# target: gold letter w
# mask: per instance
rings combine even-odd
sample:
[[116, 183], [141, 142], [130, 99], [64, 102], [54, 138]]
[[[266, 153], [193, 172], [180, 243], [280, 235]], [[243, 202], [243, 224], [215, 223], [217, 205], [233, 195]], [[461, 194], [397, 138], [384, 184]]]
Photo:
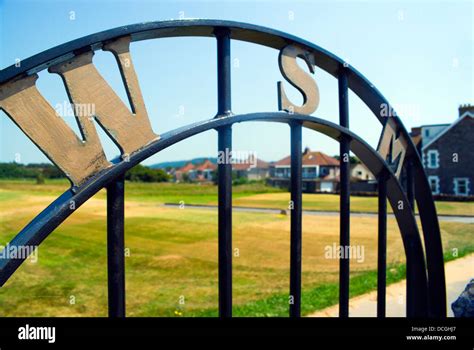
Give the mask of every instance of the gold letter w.
[[129, 51], [130, 37], [123, 37], [104, 46], [104, 50], [111, 51], [115, 56], [121, 72], [131, 107], [131, 112], [103, 78], [92, 63], [93, 51], [86, 52], [49, 68], [50, 72], [59, 74], [64, 82], [73, 106], [89, 106], [85, 108], [73, 108], [83, 139], [79, 139], [64, 121], [59, 117], [37, 89], [35, 85], [37, 74], [0, 85], [0, 106], [22, 130], [66, 175], [78, 187], [89, 177], [110, 166], [104, 154], [93, 120], [95, 118], [120, 149], [123, 156], [127, 156], [159, 138], [152, 130]]

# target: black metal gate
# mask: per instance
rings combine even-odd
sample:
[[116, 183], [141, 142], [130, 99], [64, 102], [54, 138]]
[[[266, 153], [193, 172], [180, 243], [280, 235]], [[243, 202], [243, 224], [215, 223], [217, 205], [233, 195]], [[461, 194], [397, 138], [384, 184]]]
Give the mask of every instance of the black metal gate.
[[[381, 105], [390, 106], [377, 89], [356, 70], [334, 55], [311, 43], [287, 34], [266, 28], [242, 23], [214, 20], [184, 20], [146, 23], [122, 27], [87, 36], [48, 50], [23, 61], [20, 67], [12, 66], [0, 71], [0, 108], [63, 170], [53, 153], [44, 147], [24, 122], [18, 122], [16, 105], [34, 84], [28, 82], [37, 72], [50, 67], [50, 72], [58, 72], [57, 66], [62, 64], [63, 74], [68, 65], [76, 67], [81, 65], [75, 60], [96, 50], [107, 49], [116, 55], [133, 110], [138, 109], [136, 92], [128, 87], [134, 77], [120, 65], [128, 52], [115, 43], [124, 38], [129, 42], [164, 37], [195, 36], [217, 37], [218, 99], [217, 113], [214, 118], [162, 134], [157, 138], [128, 154], [124, 151], [122, 157], [78, 180], [65, 170], [73, 185], [18, 233], [9, 246], [37, 246], [76, 209], [102, 188], [107, 188], [108, 271], [109, 313], [110, 317], [125, 317], [124, 242], [124, 173], [147, 158], [176, 143], [207, 130], [214, 129], [218, 132], [218, 151], [232, 150], [232, 124], [241, 122], [260, 121], [287, 123], [290, 127], [291, 149], [291, 199], [295, 207], [291, 212], [290, 296], [293, 300], [289, 307], [290, 317], [299, 317], [301, 302], [302, 200], [302, 127], [325, 134], [340, 143], [341, 160], [352, 150], [378, 179], [378, 282], [377, 313], [379, 317], [385, 317], [387, 197], [391, 205], [401, 233], [407, 261], [407, 317], [446, 317], [446, 297], [443, 255], [439, 226], [431, 191], [419, 156], [402, 122], [396, 115], [388, 118], [381, 113]], [[281, 50], [291, 44], [314, 56], [314, 64], [335, 77], [339, 83], [339, 125], [308, 115], [284, 112], [274, 112], [233, 115], [231, 111], [231, 76], [230, 61], [231, 39], [250, 42]], [[218, 164], [218, 248], [219, 270], [219, 313], [221, 317], [232, 317], [232, 164]], [[361, 98], [385, 128], [379, 146], [388, 141], [389, 153], [378, 152], [349, 130], [349, 113], [348, 94], [349, 88]], [[340, 246], [345, 247], [350, 245], [349, 162], [341, 161], [340, 176]], [[339, 301], [339, 317], [349, 317], [349, 258], [340, 258]], [[0, 284], [2, 287], [25, 259], [1, 258], [0, 263]], [[423, 247], [414, 212], [415, 200], [418, 205], [424, 240]], [[403, 158], [396, 163], [394, 151], [397, 146], [402, 147]], [[401, 172], [405, 173], [406, 183], [403, 187], [399, 180]], [[74, 91], [67, 91], [74, 100]], [[11, 102], [12, 95], [18, 99]], [[66, 86], [68, 77], [64, 75]]]

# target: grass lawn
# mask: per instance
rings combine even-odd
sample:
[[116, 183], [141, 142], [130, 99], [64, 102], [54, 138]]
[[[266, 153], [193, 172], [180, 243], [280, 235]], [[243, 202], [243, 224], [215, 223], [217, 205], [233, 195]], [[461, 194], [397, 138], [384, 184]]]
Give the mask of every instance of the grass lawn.
[[[127, 183], [127, 199], [132, 201], [151, 202], [159, 204], [168, 203], [173, 203], [217, 205], [217, 187], [210, 185], [162, 183]], [[233, 206], [253, 207], [287, 209], [289, 204], [290, 193], [260, 183], [233, 186]], [[69, 182], [65, 180], [50, 180], [42, 185], [36, 185], [32, 180], [0, 180], [0, 199], [10, 196], [19, 196], [21, 192], [37, 196], [52, 195], [57, 196], [69, 188]], [[334, 194], [303, 194], [303, 205], [305, 210], [334, 211], [339, 211], [339, 196]], [[436, 204], [438, 215], [461, 215], [474, 216], [474, 202], [452, 202], [438, 201]], [[377, 212], [377, 197], [359, 197], [351, 196], [351, 212]], [[105, 199], [105, 192], [103, 191], [96, 195], [96, 198]], [[387, 209], [391, 211], [390, 204]]]
[[[156, 184], [126, 184], [126, 256], [127, 316], [217, 316], [217, 212], [208, 210], [168, 208], [160, 205], [164, 202], [211, 203], [216, 199], [215, 186]], [[106, 231], [106, 213], [105, 192], [100, 192], [80, 208], [46, 239], [39, 248], [39, 259], [37, 263], [26, 261], [0, 291], [0, 316], [107, 316]], [[239, 316], [286, 316], [288, 308], [290, 217], [283, 215], [249, 212], [234, 212], [233, 227], [233, 271], [234, 315]], [[303, 312], [307, 313], [337, 303], [338, 259], [325, 259], [325, 247], [338, 242], [338, 217], [303, 216]], [[5, 244], [38, 213], [68, 186], [67, 182], [57, 181], [41, 185], [25, 182], [0, 181], [0, 244]], [[373, 289], [376, 285], [376, 238], [377, 222], [375, 218], [352, 217], [351, 222], [351, 244], [364, 247], [364, 261], [351, 261], [351, 292], [353, 296]], [[472, 236], [474, 225], [448, 222], [441, 222], [446, 258], [450, 259], [454, 248], [461, 255], [474, 251]], [[397, 226], [393, 219], [388, 219], [388, 281], [393, 282], [404, 278], [404, 254]], [[270, 188], [261, 185], [234, 187], [235, 204], [244, 199], [270, 195]], [[273, 193], [278, 197], [287, 193]]]

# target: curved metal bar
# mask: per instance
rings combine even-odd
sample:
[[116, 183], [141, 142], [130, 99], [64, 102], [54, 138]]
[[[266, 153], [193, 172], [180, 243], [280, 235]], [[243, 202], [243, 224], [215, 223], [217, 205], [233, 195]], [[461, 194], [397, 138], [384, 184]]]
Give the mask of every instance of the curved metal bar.
[[[415, 218], [410, 210], [397, 210], [399, 201], [409, 202], [393, 173], [387, 166], [385, 162], [375, 150], [359, 137], [345, 128], [319, 118], [303, 115], [291, 115], [286, 113], [278, 112], [276, 113], [255, 113], [208, 120], [204, 122], [197, 123], [163, 134], [161, 139], [150, 144], [130, 157], [129, 161], [118, 162], [112, 167], [101, 174], [91, 179], [75, 193], [72, 189], [67, 191], [52, 203], [17, 235], [9, 244], [14, 246], [29, 245], [37, 246], [61, 223], [74, 212], [69, 204], [74, 200], [74, 208], [78, 208], [102, 188], [137, 164], [156, 153], [178, 142], [190, 137], [209, 130], [236, 123], [251, 121], [261, 121], [289, 123], [293, 121], [301, 121], [304, 127], [320, 132], [336, 140], [344, 136], [350, 138], [350, 148], [356, 154], [375, 176], [379, 175], [382, 170], [390, 174], [387, 185], [389, 189], [388, 196], [399, 226], [403, 241], [407, 260], [415, 268], [407, 273], [407, 278], [411, 283], [411, 289], [407, 292], [412, 294], [415, 307], [415, 314], [410, 316], [426, 316], [427, 304], [427, 279], [422, 246]], [[24, 260], [16, 259], [1, 259], [0, 264], [0, 285], [2, 286], [21, 264]]]
[[161, 21], [141, 23], [119, 27], [82, 37], [44, 51], [21, 61], [21, 66], [17, 68], [14, 64], [0, 71], [0, 84], [20, 75], [29, 74], [43, 70], [53, 64], [69, 59], [77, 54], [86, 50], [96, 50], [101, 49], [104, 43], [119, 37], [131, 35], [131, 41], [138, 41], [159, 38], [194, 36], [199, 37], [215, 37], [215, 28], [228, 28], [232, 39], [255, 43], [279, 50], [289, 44], [295, 43], [318, 52], [317, 63], [320, 67], [336, 77], [340, 66], [344, 61], [322, 48], [307, 41], [283, 32], [260, 26], [239, 22], [208, 19], [191, 19], [187, 20], [179, 20]]
[[[356, 93], [375, 115], [381, 123], [385, 124], [387, 118], [381, 115], [382, 106], [391, 107], [383, 95], [358, 71], [335, 55], [318, 46], [300, 38], [276, 30], [254, 25], [230, 21], [197, 19], [193, 20], [165, 21], [141, 23], [112, 29], [83, 37], [55, 47], [33, 56], [22, 61], [20, 68], [13, 65], [0, 71], [0, 84], [23, 75], [33, 74], [46, 68], [53, 64], [69, 59], [79, 53], [89, 50], [99, 50], [106, 42], [119, 37], [130, 35], [133, 42], [156, 38], [189, 36], [214, 37], [215, 28], [228, 28], [232, 39], [255, 43], [279, 50], [289, 44], [296, 44], [313, 52], [317, 66], [337, 78], [339, 72], [343, 67], [346, 72], [349, 88]], [[446, 317], [446, 298], [444, 265], [440, 231], [436, 210], [428, 181], [420, 158], [403, 124], [397, 116], [393, 116], [398, 131], [408, 142], [407, 157], [411, 157], [416, 175], [415, 186], [415, 194], [422, 225], [429, 277], [429, 300], [431, 316]]]

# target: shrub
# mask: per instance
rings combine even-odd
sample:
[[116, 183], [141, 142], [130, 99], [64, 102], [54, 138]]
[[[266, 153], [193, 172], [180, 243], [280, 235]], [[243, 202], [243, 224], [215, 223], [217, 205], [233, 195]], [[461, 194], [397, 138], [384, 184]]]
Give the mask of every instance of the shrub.
[[137, 182], [141, 181], [142, 182], [164, 182], [169, 181], [170, 177], [164, 170], [160, 169], [153, 169], [139, 164], [127, 172], [125, 176], [126, 180]]

